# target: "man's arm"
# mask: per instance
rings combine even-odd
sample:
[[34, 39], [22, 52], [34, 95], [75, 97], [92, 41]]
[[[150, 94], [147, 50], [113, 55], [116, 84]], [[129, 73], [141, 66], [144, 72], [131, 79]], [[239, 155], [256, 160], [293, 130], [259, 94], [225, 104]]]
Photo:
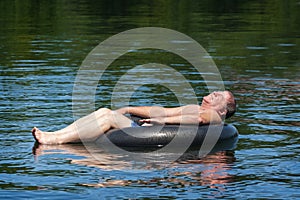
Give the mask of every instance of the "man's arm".
[[152, 124], [196, 124], [200, 125], [205, 124], [218, 124], [222, 123], [222, 120], [220, 116], [213, 110], [204, 110], [206, 111], [199, 112], [196, 114], [193, 113], [189, 114], [175, 116], [167, 117], [157, 117], [146, 119], [144, 119], [140, 120], [140, 122]]
[[122, 114], [130, 114], [145, 118], [149, 118], [166, 117], [172, 117], [184, 115], [191, 115], [189, 114], [197, 115], [200, 107], [197, 105], [188, 105], [186, 106], [177, 107], [171, 108], [167, 108], [156, 106], [151, 106], [131, 107], [127, 107], [121, 108], [117, 110], [116, 111]]
[[198, 124], [200, 123], [198, 117], [193, 115], [177, 115], [179, 116], [165, 117], [158, 117], [146, 119], [142, 119], [139, 121], [143, 123], [154, 124]]

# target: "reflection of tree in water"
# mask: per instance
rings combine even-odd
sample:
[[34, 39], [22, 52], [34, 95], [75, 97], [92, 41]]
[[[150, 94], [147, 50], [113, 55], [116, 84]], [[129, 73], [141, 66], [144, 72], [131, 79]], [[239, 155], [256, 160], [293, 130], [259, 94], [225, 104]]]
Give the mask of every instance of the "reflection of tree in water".
[[[198, 158], [196, 153], [191, 151], [185, 154], [177, 161], [167, 167], [156, 164], [144, 165], [139, 168], [142, 170], [156, 170], [161, 169], [168, 172], [167, 177], [164, 172], [163, 177], [155, 177], [148, 179], [122, 180], [114, 179], [110, 177], [101, 179], [98, 183], [81, 183], [82, 186], [96, 187], [127, 186], [141, 186], [167, 188], [179, 188], [193, 186], [201, 186], [208, 187], [222, 191], [226, 189], [225, 184], [232, 182], [233, 178], [228, 172], [235, 161], [234, 151], [221, 151], [210, 154], [202, 158]], [[87, 151], [83, 145], [39, 145], [34, 148], [34, 153], [37, 157], [46, 154], [55, 154], [59, 153], [66, 154], [72, 154], [84, 157], [83, 159], [72, 159], [70, 163], [92, 167], [96, 167], [105, 170], [124, 170], [132, 168], [132, 163], [120, 159], [120, 155], [105, 154], [101, 149], [97, 148], [97, 153], [102, 155], [101, 161], [96, 159]]]

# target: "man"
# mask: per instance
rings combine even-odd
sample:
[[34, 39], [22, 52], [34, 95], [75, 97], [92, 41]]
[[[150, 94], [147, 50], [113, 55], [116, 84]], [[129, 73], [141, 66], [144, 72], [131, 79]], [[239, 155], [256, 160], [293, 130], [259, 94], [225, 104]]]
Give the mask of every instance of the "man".
[[222, 123], [223, 119], [231, 117], [235, 113], [236, 105], [234, 97], [232, 93], [228, 91], [217, 91], [219, 92], [214, 92], [204, 97], [201, 106], [197, 105], [190, 105], [172, 108], [167, 108], [155, 106], [126, 107], [113, 111], [106, 108], [101, 108], [87, 116], [80, 119], [63, 129], [53, 132], [44, 132], [35, 127], [32, 129], [32, 133], [37, 142], [44, 144], [57, 144], [70, 143], [84, 141], [93, 141], [112, 128], [121, 128], [138, 126], [137, 124], [125, 116], [125, 114], [130, 114], [142, 117], [141, 122], [147, 125], [152, 124], [203, 124]]

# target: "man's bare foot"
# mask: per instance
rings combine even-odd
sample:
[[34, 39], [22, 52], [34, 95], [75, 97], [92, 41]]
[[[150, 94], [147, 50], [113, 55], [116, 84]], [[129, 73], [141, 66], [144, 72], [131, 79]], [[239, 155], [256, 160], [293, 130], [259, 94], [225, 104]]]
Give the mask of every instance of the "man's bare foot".
[[37, 142], [41, 144], [62, 144], [63, 142], [64, 141], [60, 141], [57, 133], [49, 132], [44, 132], [35, 127], [32, 130], [32, 134]]

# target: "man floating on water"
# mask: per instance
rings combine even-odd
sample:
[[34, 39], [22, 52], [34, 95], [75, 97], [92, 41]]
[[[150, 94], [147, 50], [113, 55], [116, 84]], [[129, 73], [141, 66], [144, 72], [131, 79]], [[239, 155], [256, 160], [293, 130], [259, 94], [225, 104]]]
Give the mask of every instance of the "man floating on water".
[[127, 114], [135, 115], [144, 118], [139, 121], [145, 125], [162, 124], [193, 124], [197, 125], [208, 124], [218, 124], [222, 123], [224, 119], [232, 116], [236, 110], [236, 102], [233, 95], [230, 91], [216, 91], [204, 97], [202, 101], [201, 105], [188, 105], [179, 107], [169, 108], [154, 106], [126, 107], [114, 111], [107, 108], [101, 108], [86, 116], [77, 120], [65, 128], [54, 132], [44, 132], [35, 127], [32, 130], [32, 134], [37, 142], [43, 144], [57, 144], [72, 143], [84, 141], [94, 141], [111, 129], [115, 128], [120, 129], [128, 127], [140, 126], [124, 115]]

